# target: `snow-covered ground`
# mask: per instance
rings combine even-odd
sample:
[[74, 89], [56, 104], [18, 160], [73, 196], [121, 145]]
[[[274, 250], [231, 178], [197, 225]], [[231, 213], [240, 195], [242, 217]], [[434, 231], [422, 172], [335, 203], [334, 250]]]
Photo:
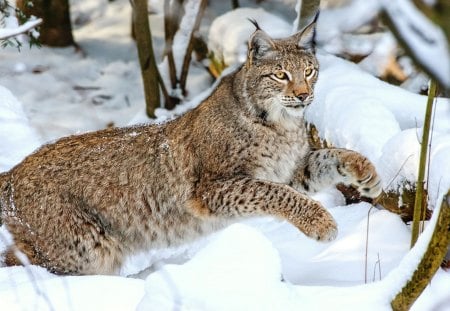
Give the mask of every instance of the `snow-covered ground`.
[[[124, 265], [120, 276], [57, 277], [37, 266], [0, 268], [0, 310], [7, 310], [249, 310], [390, 310], [389, 302], [411, 273], [426, 247], [436, 216], [432, 219], [413, 250], [409, 252], [410, 230], [396, 215], [365, 203], [345, 206], [342, 196], [334, 189], [315, 196], [331, 211], [339, 226], [339, 236], [332, 243], [319, 243], [307, 238], [288, 223], [269, 218], [255, 219], [237, 224], [186, 247], [138, 254]], [[130, 36], [130, 8], [127, 0], [107, 1], [78, 0], [73, 2], [73, 16], [80, 24], [75, 31], [75, 38], [83, 50], [41, 48], [23, 49], [21, 53], [11, 49], [2, 50], [0, 60], [0, 171], [7, 170], [41, 144], [66, 135], [99, 129], [110, 125], [121, 126], [149, 120], [144, 117], [144, 99], [136, 50]], [[418, 157], [426, 98], [378, 80], [359, 66], [326, 53], [318, 52], [321, 69], [314, 102], [307, 112], [307, 119], [316, 125], [321, 136], [337, 146], [357, 150], [371, 159], [382, 176], [385, 188], [396, 189], [406, 180], [414, 181], [417, 175]], [[279, 19], [271, 19], [267, 12], [240, 12], [215, 22], [208, 38], [212, 48], [225, 54], [228, 64], [240, 62], [245, 49], [245, 40], [252, 31], [246, 17], [255, 18], [266, 31], [275, 36], [288, 35], [292, 28], [293, 18], [271, 1], [267, 1], [270, 10], [278, 14]], [[450, 187], [450, 100], [439, 98], [436, 102], [434, 130], [428, 180], [431, 206], [438, 208], [444, 194]], [[450, 310], [450, 273], [440, 269], [414, 306], [414, 310]], [[192, 101], [171, 112], [161, 109], [157, 111], [158, 121], [163, 121], [196, 105], [211, 85], [210, 79], [199, 63], [194, 63], [188, 84]], [[156, 51], [161, 54], [164, 33], [161, 14], [156, 14], [150, 19]], [[201, 30], [207, 38], [208, 27], [216, 15], [229, 8], [216, 2], [207, 14]], [[318, 29], [326, 29], [328, 22], [346, 21], [345, 10], [328, 11]], [[8, 240], [7, 232], [0, 227], [0, 250]], [[151, 1], [156, 12], [162, 11], [158, 1]]]

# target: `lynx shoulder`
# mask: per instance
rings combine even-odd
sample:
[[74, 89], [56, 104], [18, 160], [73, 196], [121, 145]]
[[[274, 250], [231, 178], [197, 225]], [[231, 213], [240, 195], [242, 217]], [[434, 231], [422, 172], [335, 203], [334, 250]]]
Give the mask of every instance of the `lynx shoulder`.
[[379, 179], [372, 164], [359, 153], [342, 149], [312, 150], [308, 143], [302, 112], [313, 101], [313, 91], [319, 70], [313, 43], [315, 23], [285, 39], [273, 39], [258, 28], [249, 40], [248, 59], [239, 70], [223, 78], [214, 92], [195, 109], [169, 123], [105, 130], [66, 138], [42, 147], [8, 172], [0, 174], [0, 203], [2, 220], [15, 242], [2, 256], [6, 265], [21, 264], [19, 252], [27, 256], [30, 263], [42, 266], [57, 274], [112, 274], [117, 272], [126, 257], [143, 250], [161, 248], [185, 243], [246, 217], [269, 215], [286, 219], [306, 235], [317, 240], [333, 240], [337, 234], [337, 225], [326, 209], [306, 194], [329, 186], [342, 183], [355, 186], [363, 196], [375, 197], [381, 192]]

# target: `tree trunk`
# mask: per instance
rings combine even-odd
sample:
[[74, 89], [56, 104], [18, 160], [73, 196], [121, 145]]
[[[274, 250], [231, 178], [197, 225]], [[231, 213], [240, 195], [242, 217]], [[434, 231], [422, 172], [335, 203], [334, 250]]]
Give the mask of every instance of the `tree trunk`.
[[160, 106], [159, 79], [159, 74], [155, 59], [152, 42], [151, 32], [148, 17], [148, 7], [147, 0], [135, 0], [133, 7], [133, 20], [140, 65], [141, 67], [141, 72], [143, 80], [146, 104], [146, 111], [148, 116], [154, 118], [155, 116], [155, 109]]
[[43, 23], [40, 27], [40, 31], [39, 42], [44, 45], [56, 47], [62, 47], [74, 45], [74, 39], [72, 34], [72, 30], [70, 16], [70, 9], [68, 0], [32, 0], [32, 6], [27, 5], [28, 0], [17, 0], [16, 3], [17, 7], [21, 10], [28, 16], [32, 15], [43, 19]]
[[297, 24], [297, 31], [301, 30], [311, 23], [316, 15], [319, 11], [320, 7], [320, 0], [296, 0], [298, 1], [297, 5], [300, 5], [300, 10], [299, 10], [296, 22]]
[[405, 285], [392, 301], [391, 305], [394, 311], [401, 310], [409, 310], [412, 305], [429, 283], [441, 264], [443, 259], [446, 254], [450, 239], [450, 189], [444, 197], [432, 237], [426, 251], [411, 278]]

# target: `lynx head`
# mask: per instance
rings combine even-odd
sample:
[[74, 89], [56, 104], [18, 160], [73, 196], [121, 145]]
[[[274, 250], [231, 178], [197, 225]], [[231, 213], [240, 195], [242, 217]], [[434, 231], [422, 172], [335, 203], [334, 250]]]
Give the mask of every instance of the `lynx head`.
[[316, 20], [315, 20], [303, 30], [289, 37], [281, 39], [273, 39], [254, 23], [257, 28], [249, 40], [248, 57], [245, 65], [244, 84], [243, 92], [254, 111], [264, 116], [267, 120], [275, 122], [301, 116], [305, 107], [313, 101], [313, 88], [318, 76], [318, 62], [315, 56], [315, 48], [314, 41]]

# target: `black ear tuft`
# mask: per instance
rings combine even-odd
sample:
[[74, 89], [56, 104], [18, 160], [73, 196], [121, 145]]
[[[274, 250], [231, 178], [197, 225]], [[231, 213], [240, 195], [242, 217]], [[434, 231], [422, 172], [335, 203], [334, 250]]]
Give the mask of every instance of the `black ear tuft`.
[[256, 20], [252, 19], [248, 19], [256, 28], [256, 29], [250, 38], [248, 44], [248, 57], [250, 64], [255, 60], [261, 59], [270, 56], [274, 50], [275, 46], [274, 43], [268, 34], [261, 29]]
[[316, 23], [320, 14], [320, 8], [316, 13], [312, 22], [312, 23]]
[[312, 23], [314, 26], [313, 36], [312, 41], [313, 46], [315, 47], [316, 43], [316, 35], [317, 23], [320, 13], [320, 8], [316, 13], [312, 22]]
[[315, 47], [316, 41], [315, 42], [316, 34], [316, 26], [320, 11], [318, 11], [314, 17], [313, 21], [301, 31], [293, 35], [293, 36], [297, 42], [298, 46], [303, 49], [315, 51]]
[[256, 28], [256, 30], [262, 30], [255, 19], [252, 19], [248, 18], [248, 19]]

